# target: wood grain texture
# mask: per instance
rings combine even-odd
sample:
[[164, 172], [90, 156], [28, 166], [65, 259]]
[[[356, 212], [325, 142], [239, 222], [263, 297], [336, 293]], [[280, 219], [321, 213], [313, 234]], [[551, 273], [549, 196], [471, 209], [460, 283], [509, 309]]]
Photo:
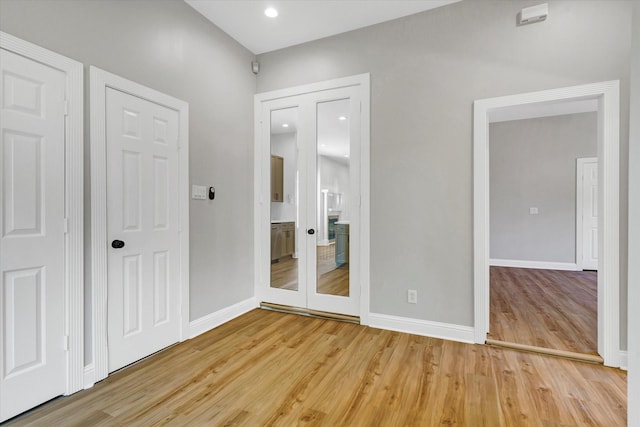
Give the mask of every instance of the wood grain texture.
[[194, 339], [174, 346], [114, 374], [92, 388], [68, 397], [59, 398], [9, 423], [18, 426], [153, 426], [157, 425], [188, 426], [415, 426], [622, 426], [626, 425], [626, 373], [601, 366], [486, 346], [472, 345], [377, 329], [347, 323], [256, 309]]
[[[349, 266], [348, 262], [337, 267], [335, 261], [335, 244], [324, 246], [317, 246], [317, 293], [341, 296], [349, 296]], [[271, 264], [271, 287], [296, 291], [298, 290], [298, 259], [290, 257], [284, 257]]]
[[568, 271], [498, 267], [490, 267], [490, 326], [489, 339], [577, 353], [597, 355], [597, 273], [592, 271]]

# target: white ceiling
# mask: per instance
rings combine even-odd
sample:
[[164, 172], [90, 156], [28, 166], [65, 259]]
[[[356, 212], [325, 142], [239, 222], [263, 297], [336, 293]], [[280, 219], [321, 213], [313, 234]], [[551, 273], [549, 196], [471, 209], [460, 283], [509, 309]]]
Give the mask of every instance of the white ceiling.
[[[424, 11], [456, 2], [461, 0], [186, 0], [184, 1], [256, 55], [318, 39]], [[276, 8], [279, 14], [276, 18], [269, 18], [263, 13], [268, 6]]]

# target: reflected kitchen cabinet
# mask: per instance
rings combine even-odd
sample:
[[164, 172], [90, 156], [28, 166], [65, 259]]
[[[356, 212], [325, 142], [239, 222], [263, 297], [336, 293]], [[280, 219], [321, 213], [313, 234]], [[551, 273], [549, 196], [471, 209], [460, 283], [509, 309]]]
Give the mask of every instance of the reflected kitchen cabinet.
[[338, 268], [343, 265], [349, 263], [349, 224], [344, 222], [336, 222], [335, 227], [336, 242], [335, 253], [335, 263]]
[[284, 168], [284, 161], [283, 157], [271, 155], [271, 202], [283, 202], [284, 198], [283, 196]]
[[271, 258], [272, 262], [286, 256], [293, 256], [295, 251], [295, 222], [280, 222], [271, 224]]

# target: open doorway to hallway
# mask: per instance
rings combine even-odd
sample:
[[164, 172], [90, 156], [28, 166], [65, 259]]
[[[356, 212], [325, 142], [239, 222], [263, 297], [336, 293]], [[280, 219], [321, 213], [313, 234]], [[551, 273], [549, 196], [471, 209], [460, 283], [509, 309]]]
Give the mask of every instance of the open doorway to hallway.
[[[577, 113], [497, 122], [490, 124], [490, 315], [489, 342], [543, 352], [562, 352], [571, 357], [585, 355], [587, 360], [603, 362], [598, 353], [597, 318], [597, 271], [582, 271], [582, 267], [597, 269], [597, 252], [583, 248], [597, 248], [597, 210], [584, 209], [582, 205], [597, 206], [597, 112]], [[587, 157], [592, 161], [595, 179], [585, 181], [582, 167]]]

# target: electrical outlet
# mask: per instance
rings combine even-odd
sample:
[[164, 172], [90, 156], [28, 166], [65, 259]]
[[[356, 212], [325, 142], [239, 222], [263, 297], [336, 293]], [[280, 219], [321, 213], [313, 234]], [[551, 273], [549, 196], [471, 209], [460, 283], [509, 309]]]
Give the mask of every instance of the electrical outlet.
[[417, 304], [417, 290], [408, 290], [407, 293], [407, 302], [413, 304]]

